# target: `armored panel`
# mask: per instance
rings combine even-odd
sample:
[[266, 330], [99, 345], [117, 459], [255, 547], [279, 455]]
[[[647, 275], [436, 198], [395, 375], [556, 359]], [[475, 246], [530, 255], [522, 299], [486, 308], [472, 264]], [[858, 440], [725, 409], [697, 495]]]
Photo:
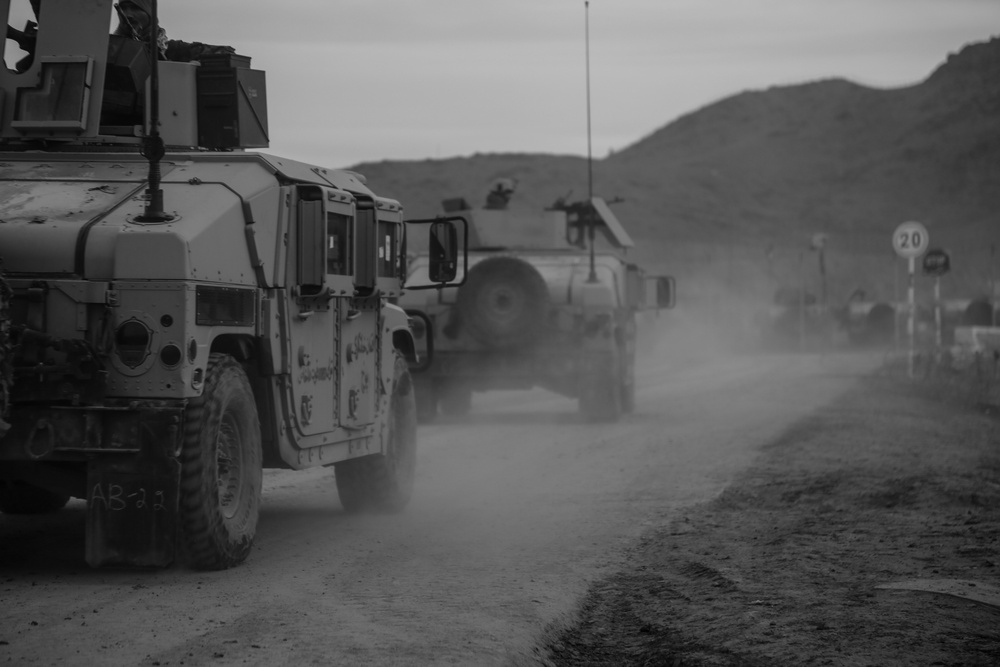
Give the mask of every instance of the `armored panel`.
[[127, 133], [134, 133], [134, 126], [140, 124], [145, 104], [144, 90], [151, 71], [151, 67], [146, 44], [127, 37], [112, 35], [110, 40], [101, 117], [102, 132]]
[[[159, 63], [159, 132], [166, 146], [193, 147], [199, 146], [197, 93], [196, 74], [199, 68], [197, 63], [187, 63], [163, 61]], [[148, 129], [149, 121], [147, 112], [146, 125]]]
[[209, 149], [230, 148], [266, 148], [269, 144], [266, 102], [266, 86], [264, 71], [248, 69], [249, 58], [233, 55], [214, 57], [204, 57], [197, 75], [198, 97], [198, 125], [199, 145]]
[[202, 326], [253, 326], [255, 318], [255, 291], [251, 289], [232, 288], [200, 285], [196, 287], [196, 324]]
[[592, 197], [591, 202], [599, 216], [604, 223], [604, 227], [600, 229], [605, 235], [610, 243], [619, 248], [629, 248], [634, 247], [634, 242], [603, 199], [599, 197]]
[[[57, 139], [73, 139], [98, 136], [109, 41], [108, 27], [112, 0], [47, 0], [41, 5], [33, 62], [21, 73], [0, 66], [0, 103], [5, 121], [2, 133], [3, 138], [43, 137]], [[9, 16], [10, 0], [0, 0], [0, 15]]]
[[470, 248], [497, 248], [516, 249], [557, 248], [565, 245], [564, 237], [566, 222], [566, 214], [561, 211], [526, 211], [477, 209], [462, 214], [470, 217]]

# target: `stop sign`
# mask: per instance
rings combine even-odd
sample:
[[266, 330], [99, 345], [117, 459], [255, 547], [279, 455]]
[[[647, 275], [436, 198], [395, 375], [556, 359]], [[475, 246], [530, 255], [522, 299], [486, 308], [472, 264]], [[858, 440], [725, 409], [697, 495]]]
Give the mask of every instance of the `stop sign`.
[[924, 256], [922, 260], [923, 270], [926, 275], [940, 276], [950, 271], [950, 257], [943, 249], [930, 249]]

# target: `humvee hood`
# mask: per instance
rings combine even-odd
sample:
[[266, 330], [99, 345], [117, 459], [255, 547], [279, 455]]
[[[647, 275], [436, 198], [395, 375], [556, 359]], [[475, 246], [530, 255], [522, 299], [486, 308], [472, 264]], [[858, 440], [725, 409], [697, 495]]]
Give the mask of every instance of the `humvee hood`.
[[[71, 179], [70, 173], [51, 173], [57, 170], [47, 168], [12, 179], [0, 172], [0, 255], [4, 260], [5, 270], [11, 273], [57, 274], [75, 274], [81, 269], [77, 265], [77, 248], [87, 229], [140, 190], [143, 183], [110, 179], [81, 180]], [[37, 180], [41, 171], [48, 171], [43, 180]], [[124, 165], [115, 165], [122, 171], [129, 171]]]

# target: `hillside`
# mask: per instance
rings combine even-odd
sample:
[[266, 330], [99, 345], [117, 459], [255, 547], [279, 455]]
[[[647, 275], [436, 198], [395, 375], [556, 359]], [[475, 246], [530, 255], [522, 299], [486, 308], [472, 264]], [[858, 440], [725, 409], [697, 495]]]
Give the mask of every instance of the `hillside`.
[[[893, 281], [890, 236], [897, 223], [914, 218], [927, 224], [933, 243], [951, 250], [956, 267], [952, 288], [955, 293], [981, 292], [988, 288], [989, 243], [1000, 243], [1000, 37], [991, 41], [964, 46], [919, 84], [897, 89], [873, 89], [840, 78], [742, 92], [685, 115], [613, 155], [594, 163], [595, 191], [606, 198], [624, 197], [615, 210], [641, 246], [636, 258], [690, 279], [710, 265], [709, 274], [733, 288], [763, 290], [796, 274], [813, 234], [827, 233], [830, 275], [835, 290], [846, 293], [857, 287], [884, 292]], [[587, 191], [586, 159], [570, 156], [511, 154], [477, 154], [472, 157], [356, 165], [377, 191], [390, 192], [404, 203], [411, 218], [435, 214], [442, 198], [461, 195], [478, 204], [494, 178], [518, 178], [517, 206], [542, 207], [571, 191], [579, 198]], [[882, 268], [863, 267], [870, 260]]]
[[668, 169], [675, 200], [672, 214], [714, 228], [733, 226], [744, 232], [783, 234], [802, 226], [806, 232], [869, 233], [886, 224], [915, 217], [932, 228], [957, 224], [972, 230], [988, 223], [1000, 198], [1000, 84], [1000, 38], [964, 48], [917, 86], [880, 91], [843, 80], [829, 80], [736, 95], [677, 120], [607, 160], [609, 166], [629, 174]]

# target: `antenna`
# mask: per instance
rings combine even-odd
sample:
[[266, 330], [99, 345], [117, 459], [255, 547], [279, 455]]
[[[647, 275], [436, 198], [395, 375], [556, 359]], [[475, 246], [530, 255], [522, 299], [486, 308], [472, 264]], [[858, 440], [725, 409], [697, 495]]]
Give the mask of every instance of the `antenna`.
[[587, 126], [588, 168], [588, 199], [593, 198], [593, 179], [592, 156], [591, 121], [591, 102], [590, 79], [590, 60], [589, 37], [589, 0], [585, 0], [585, 38], [586, 82], [586, 104]]
[[587, 154], [588, 176], [588, 200], [585, 209], [588, 219], [589, 261], [589, 271], [588, 282], [593, 283], [597, 282], [595, 263], [595, 212], [593, 206], [593, 169], [592, 146], [591, 117], [590, 66], [589, 31], [589, 0], [585, 0], [585, 49], [586, 71], [586, 102], [587, 124]]
[[166, 214], [163, 209], [163, 193], [160, 187], [161, 179], [160, 162], [165, 154], [164, 143], [159, 133], [159, 80], [158, 73], [159, 51], [159, 30], [157, 0], [151, 0], [151, 10], [148, 48], [151, 67], [149, 105], [149, 131], [143, 139], [141, 154], [149, 160], [148, 191], [149, 196], [144, 214], [135, 219], [141, 222], [165, 222], [171, 220], [173, 216]]

